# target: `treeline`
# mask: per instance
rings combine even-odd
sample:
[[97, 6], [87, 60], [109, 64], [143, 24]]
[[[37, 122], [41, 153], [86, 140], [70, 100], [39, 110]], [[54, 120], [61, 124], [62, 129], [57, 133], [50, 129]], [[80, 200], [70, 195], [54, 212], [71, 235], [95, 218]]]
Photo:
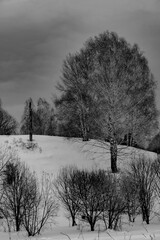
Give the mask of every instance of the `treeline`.
[[115, 229], [113, 230], [121, 229], [123, 220], [122, 219], [127, 216], [129, 222], [134, 222], [138, 215], [142, 215], [142, 220], [148, 224], [155, 214], [159, 214], [155, 209], [158, 200], [159, 203], [160, 193], [160, 162], [157, 160], [147, 159], [143, 156], [139, 156], [139, 158], [134, 160], [129, 164], [128, 169], [118, 174], [114, 174], [103, 170], [94, 170], [90, 171], [86, 169], [81, 170], [74, 166], [68, 166], [61, 169], [57, 178], [54, 184], [56, 190], [57, 196], [62, 203], [69, 216], [72, 221], [72, 226], [75, 226], [79, 220], [84, 221], [90, 225], [91, 231], [94, 231], [97, 222], [100, 221], [104, 223], [106, 229]]
[[21, 122], [20, 127], [20, 134], [28, 134], [29, 132], [30, 119], [29, 110], [29, 103], [31, 103], [32, 113], [32, 132], [33, 134], [42, 135], [56, 135], [57, 133], [57, 124], [56, 119], [55, 112], [52, 106], [43, 98], [39, 98], [35, 107], [35, 105], [31, 97], [30, 99], [26, 100]]
[[12, 116], [3, 108], [1, 100], [0, 101], [0, 135], [8, 135], [17, 134], [18, 124], [18, 123], [14, 117]]

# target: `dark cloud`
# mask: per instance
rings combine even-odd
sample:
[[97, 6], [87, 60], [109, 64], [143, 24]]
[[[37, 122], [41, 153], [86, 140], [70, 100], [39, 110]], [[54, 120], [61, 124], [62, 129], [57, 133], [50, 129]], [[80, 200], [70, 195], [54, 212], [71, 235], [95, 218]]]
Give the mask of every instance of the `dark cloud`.
[[20, 110], [23, 111], [22, 105], [28, 97], [37, 98], [41, 96], [49, 99], [55, 90], [55, 83], [59, 80], [62, 61], [69, 52], [75, 52], [81, 47], [88, 37], [96, 35], [105, 30], [116, 31], [120, 36], [125, 37], [127, 41], [138, 44], [145, 53], [156, 79], [160, 80], [159, 66], [160, 58], [160, 49], [159, 45], [160, 39], [160, 28], [159, 24], [160, 20], [159, 7], [159, 0], [141, 0], [137, 1], [127, 0], [123, 0], [119, 1], [115, 0], [58, 0], [5, 0], [0, 2], [0, 96], [6, 107], [16, 116], [20, 117]]
[[[1, 97], [4, 102], [10, 105], [24, 101], [24, 98], [32, 97], [36, 98], [41, 96], [50, 98], [54, 87], [54, 82], [58, 81], [60, 73], [60, 69], [62, 61], [67, 53], [67, 49], [70, 44], [71, 36], [73, 36], [77, 33], [82, 33], [83, 24], [81, 23], [81, 19], [77, 19], [74, 15], [67, 14], [67, 16], [62, 16], [56, 19], [49, 18], [41, 24], [39, 22], [35, 21], [29, 23], [25, 22], [18, 24], [19, 18], [15, 17], [10, 29], [7, 22], [4, 24], [8, 26], [0, 27], [0, 84], [4, 83], [0, 90]], [[10, 102], [11, 97], [14, 101]], [[7, 95], [4, 93], [8, 91]]]

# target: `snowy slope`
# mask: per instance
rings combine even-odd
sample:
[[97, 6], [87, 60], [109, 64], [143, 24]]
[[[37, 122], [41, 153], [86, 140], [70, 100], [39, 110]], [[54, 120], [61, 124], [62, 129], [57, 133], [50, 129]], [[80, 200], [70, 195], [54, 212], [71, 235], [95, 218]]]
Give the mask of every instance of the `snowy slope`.
[[[25, 161], [29, 167], [37, 172], [39, 177], [44, 170], [55, 175], [61, 167], [69, 164], [73, 164], [79, 167], [92, 168], [97, 168], [110, 169], [110, 156], [107, 145], [99, 147], [99, 143], [92, 140], [87, 143], [85, 143], [80, 140], [68, 140], [61, 137], [39, 136], [34, 136], [34, 141], [38, 143], [38, 148], [34, 151], [22, 149], [18, 144], [20, 138], [27, 143], [28, 136], [0, 136], [0, 145], [6, 146], [10, 148], [14, 148], [22, 161]], [[115, 231], [103, 232], [103, 231], [91, 233], [85, 225], [82, 231], [82, 225], [80, 225], [80, 230], [76, 229], [79, 227], [69, 227], [69, 221], [64, 217], [64, 212], [60, 211], [59, 216], [56, 220], [56, 223], [53, 229], [49, 229], [40, 236], [32, 239], [49, 240], [57, 240], [70, 239], [74, 240], [77, 239], [99, 240], [115, 239], [153, 239], [155, 233], [156, 239], [160, 239], [160, 224], [155, 218], [149, 226], [143, 225], [140, 218], [133, 226], [127, 224], [123, 224], [122, 232], [113, 232]], [[125, 168], [132, 157], [137, 154], [145, 154], [149, 158], [156, 158], [156, 154], [130, 148], [119, 147], [120, 149], [118, 160], [118, 166], [121, 168]], [[22, 232], [17, 235], [17, 233], [12, 233], [11, 238], [15, 240], [22, 239], [27, 239], [26, 234]], [[0, 240], [10, 239], [8, 233], [0, 232]], [[100, 225], [97, 225], [97, 229], [99, 229]]]

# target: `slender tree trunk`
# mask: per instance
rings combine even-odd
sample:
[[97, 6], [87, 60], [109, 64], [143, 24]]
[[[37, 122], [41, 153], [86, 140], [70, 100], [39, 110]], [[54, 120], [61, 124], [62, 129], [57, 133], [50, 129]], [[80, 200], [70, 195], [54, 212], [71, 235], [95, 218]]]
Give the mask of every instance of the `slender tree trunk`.
[[80, 121], [81, 127], [82, 137], [83, 141], [88, 141], [89, 140], [88, 135], [87, 127], [85, 121], [84, 116], [83, 118], [80, 114]]
[[20, 230], [20, 225], [18, 216], [17, 215], [15, 221], [16, 219], [16, 231], [19, 232]]
[[149, 216], [150, 215], [146, 215], [146, 223], [149, 224], [150, 223]]
[[75, 218], [75, 216], [71, 216], [72, 218], [72, 226], [76, 226], [77, 224]]
[[111, 161], [111, 167], [112, 173], [117, 173], [118, 172], [117, 165], [117, 145], [116, 141], [112, 139], [110, 142], [110, 147]]
[[87, 130], [85, 127], [83, 130], [83, 141], [88, 141], [89, 140]]
[[29, 103], [29, 141], [33, 142], [31, 141], [33, 140], [32, 135], [33, 130], [32, 127], [32, 111], [31, 100]]

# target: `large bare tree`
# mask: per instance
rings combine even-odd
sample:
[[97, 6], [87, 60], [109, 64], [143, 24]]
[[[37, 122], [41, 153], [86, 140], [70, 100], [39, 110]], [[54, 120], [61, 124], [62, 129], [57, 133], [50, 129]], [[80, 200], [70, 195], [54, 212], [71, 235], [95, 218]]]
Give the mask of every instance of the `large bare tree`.
[[[118, 171], [117, 164], [118, 144], [121, 144], [126, 134], [137, 140], [144, 139], [146, 135], [150, 133], [153, 129], [157, 127], [157, 113], [155, 105], [155, 96], [154, 92], [155, 86], [155, 82], [152, 74], [149, 68], [147, 60], [136, 44], [132, 46], [123, 39], [119, 37], [115, 33], [105, 32], [97, 36], [88, 40], [80, 51], [75, 54], [68, 56], [64, 62], [62, 70], [62, 81], [58, 87], [62, 91], [62, 95], [59, 99], [59, 105], [65, 109], [63, 113], [63, 120], [68, 116], [71, 118], [76, 115], [76, 120], [80, 123], [83, 140], [88, 140], [87, 134], [92, 128], [92, 137], [102, 140], [107, 139], [109, 142], [109, 148], [111, 156], [111, 168], [114, 173]], [[66, 100], [67, 96], [72, 96]], [[105, 145], [108, 149], [108, 144]]]

